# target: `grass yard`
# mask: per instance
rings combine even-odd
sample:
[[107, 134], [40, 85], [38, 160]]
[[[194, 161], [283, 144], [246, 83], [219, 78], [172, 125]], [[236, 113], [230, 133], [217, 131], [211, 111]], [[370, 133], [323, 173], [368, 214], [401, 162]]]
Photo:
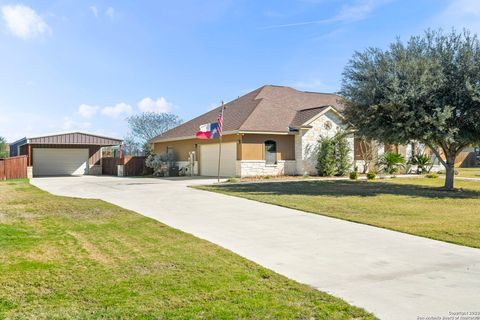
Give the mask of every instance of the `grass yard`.
[[202, 189], [250, 199], [314, 213], [385, 228], [435, 239], [473, 247], [480, 248], [480, 181], [457, 180], [455, 184], [457, 188], [464, 188], [459, 192], [447, 192], [440, 189], [444, 182], [443, 179], [411, 178], [397, 178], [388, 180], [364, 181], [309, 181], [207, 186]]
[[368, 313], [341, 300], [290, 280], [217, 246], [166, 226], [153, 220], [102, 201], [53, 196], [30, 185], [25, 181], [0, 182], [0, 318], [17, 319], [188, 319], [196, 318], [209, 319], [374, 319]]
[[480, 168], [456, 168], [459, 174], [458, 173], [457, 177], [479, 178], [480, 180]]

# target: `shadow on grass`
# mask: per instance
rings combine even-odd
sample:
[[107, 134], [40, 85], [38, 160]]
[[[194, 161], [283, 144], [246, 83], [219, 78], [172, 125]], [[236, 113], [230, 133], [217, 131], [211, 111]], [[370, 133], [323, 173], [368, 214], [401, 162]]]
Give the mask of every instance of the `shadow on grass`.
[[355, 196], [368, 197], [382, 195], [397, 195], [430, 198], [474, 199], [480, 199], [480, 192], [472, 190], [452, 191], [446, 191], [439, 187], [420, 186], [416, 185], [376, 182], [375, 183], [363, 181], [340, 181], [304, 181], [273, 183], [245, 184], [218, 186], [214, 187], [220, 191], [232, 193], [251, 193], [261, 195], [300, 195], [323, 196], [334, 196], [338, 197], [347, 196]]

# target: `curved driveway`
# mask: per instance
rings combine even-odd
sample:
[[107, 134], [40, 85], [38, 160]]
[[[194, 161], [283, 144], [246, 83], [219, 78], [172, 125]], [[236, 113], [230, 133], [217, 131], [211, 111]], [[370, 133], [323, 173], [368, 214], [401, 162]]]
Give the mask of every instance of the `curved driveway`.
[[449, 312], [480, 312], [480, 250], [427, 239], [387, 230], [234, 197], [188, 188], [187, 185], [213, 183], [212, 179], [171, 179], [99, 177], [86, 176], [84, 177], [38, 178], [32, 180], [33, 184], [53, 194], [87, 198], [98, 198], [153, 218], [166, 224], [217, 244], [257, 263], [288, 277], [334, 295], [374, 313], [382, 319], [421, 319], [417, 317], [448, 316]]

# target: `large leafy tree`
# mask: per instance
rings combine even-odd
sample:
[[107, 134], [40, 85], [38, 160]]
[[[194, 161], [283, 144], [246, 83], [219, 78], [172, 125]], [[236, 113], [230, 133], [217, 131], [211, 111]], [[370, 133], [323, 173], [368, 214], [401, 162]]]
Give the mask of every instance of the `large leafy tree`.
[[8, 145], [6, 140], [5, 138], [0, 136], [0, 158], [7, 158], [9, 155]]
[[140, 149], [147, 150], [149, 149], [148, 145], [148, 141], [165, 132], [170, 129], [175, 127], [182, 123], [182, 120], [177, 116], [171, 113], [165, 113], [143, 112], [145, 113], [136, 114], [129, 117], [127, 119], [130, 129], [128, 136], [124, 139], [124, 148], [127, 153], [133, 152]]
[[[478, 38], [467, 31], [446, 33], [440, 31], [427, 31], [424, 35], [412, 37], [406, 44], [397, 39], [387, 50], [372, 48], [354, 54], [344, 71], [341, 94], [344, 98], [347, 106], [345, 114], [349, 122], [358, 130], [360, 135], [388, 143], [405, 143], [414, 140], [424, 143], [435, 153], [446, 169], [445, 189], [454, 189], [454, 164], [457, 156], [464, 147], [480, 142], [480, 44]], [[439, 151], [443, 153], [443, 160]]]

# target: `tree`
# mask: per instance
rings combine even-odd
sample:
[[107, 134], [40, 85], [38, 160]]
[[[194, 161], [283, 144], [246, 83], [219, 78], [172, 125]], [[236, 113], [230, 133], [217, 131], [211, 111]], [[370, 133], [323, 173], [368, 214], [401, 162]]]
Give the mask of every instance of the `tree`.
[[378, 144], [373, 140], [368, 140], [364, 138], [358, 138], [359, 154], [360, 157], [363, 162], [363, 168], [362, 173], [365, 175], [372, 165], [372, 164], [376, 164], [378, 160]]
[[[454, 165], [457, 155], [468, 145], [478, 143], [480, 139], [480, 45], [477, 35], [472, 35], [467, 31], [460, 33], [453, 32], [446, 34], [440, 31], [428, 31], [422, 36], [414, 36], [405, 44], [398, 39], [386, 50], [371, 47], [363, 52], [356, 52], [344, 70], [341, 93], [346, 105], [345, 116], [361, 135], [387, 143], [405, 144], [413, 140], [423, 143], [437, 156], [446, 169], [445, 189], [450, 190], [454, 189]], [[441, 158], [439, 148], [443, 151], [445, 159]]]
[[127, 150], [135, 151], [141, 149], [148, 152], [149, 148], [148, 142], [157, 136], [181, 124], [182, 120], [176, 115], [169, 113], [161, 113], [146, 112], [138, 114], [126, 118], [130, 128], [130, 133], [125, 139], [124, 143]]
[[8, 145], [6, 140], [5, 138], [0, 136], [0, 158], [7, 158], [9, 155]]

